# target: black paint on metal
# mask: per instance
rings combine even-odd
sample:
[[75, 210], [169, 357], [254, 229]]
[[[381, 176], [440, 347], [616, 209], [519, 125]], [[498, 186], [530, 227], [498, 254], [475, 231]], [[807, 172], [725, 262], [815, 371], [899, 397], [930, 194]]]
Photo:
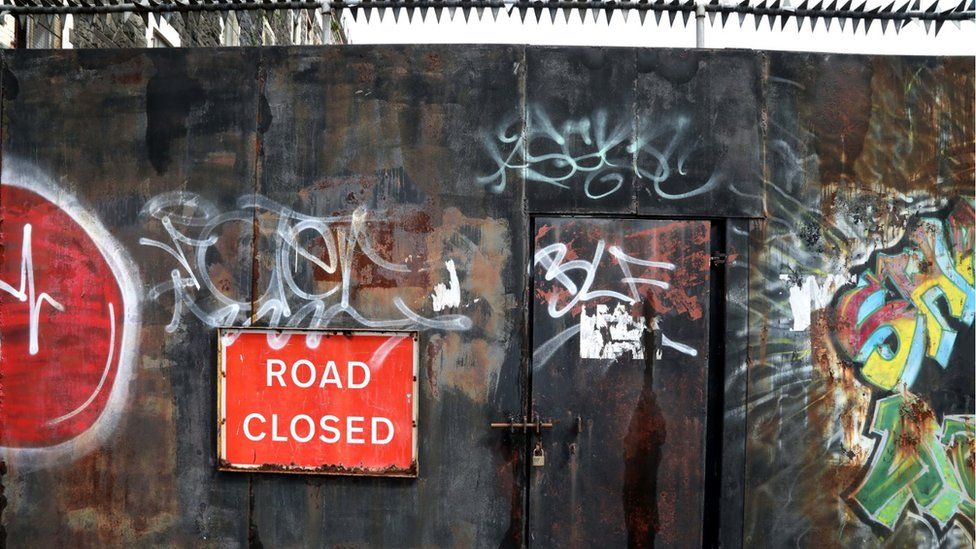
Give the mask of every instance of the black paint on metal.
[[[726, 287], [725, 264], [727, 260], [726, 227], [724, 223], [718, 222], [711, 225], [711, 249], [712, 265], [710, 281], [709, 349], [708, 370], [707, 415], [705, 461], [703, 547], [713, 548], [720, 546], [720, 532], [722, 512], [722, 489], [725, 395], [725, 343]], [[714, 260], [716, 256], [722, 257], [720, 264]]]

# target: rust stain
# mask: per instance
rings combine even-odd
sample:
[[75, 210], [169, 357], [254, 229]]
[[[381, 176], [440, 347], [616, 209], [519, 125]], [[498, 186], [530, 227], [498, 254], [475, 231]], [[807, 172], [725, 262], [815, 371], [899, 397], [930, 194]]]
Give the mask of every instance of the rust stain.
[[902, 428], [896, 441], [896, 445], [900, 454], [918, 454], [918, 447], [927, 437], [938, 430], [938, 423], [934, 412], [925, 400], [903, 389], [904, 403], [899, 410], [902, 421]]
[[219, 470], [248, 473], [314, 474], [320, 475], [351, 476], [417, 477], [418, 468], [416, 460], [407, 468], [397, 467], [393, 465], [381, 468], [355, 467], [347, 467], [339, 465], [324, 465], [312, 468], [294, 465], [272, 464], [264, 464], [254, 467], [240, 467], [220, 458], [218, 465]]

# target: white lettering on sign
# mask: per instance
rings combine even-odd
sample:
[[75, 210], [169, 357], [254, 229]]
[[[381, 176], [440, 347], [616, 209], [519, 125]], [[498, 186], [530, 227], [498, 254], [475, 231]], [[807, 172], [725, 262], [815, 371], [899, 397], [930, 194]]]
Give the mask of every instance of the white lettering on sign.
[[[284, 376], [288, 372], [292, 385], [302, 388], [309, 388], [316, 384], [319, 369], [311, 361], [304, 359], [297, 360], [290, 367], [283, 361], [279, 359], [266, 359], [266, 384], [269, 388], [273, 386], [288, 387]], [[362, 389], [368, 385], [371, 379], [371, 371], [367, 363], [356, 361], [348, 361], [346, 369], [346, 383], [344, 387], [336, 362], [330, 359], [322, 369], [322, 373], [317, 388], [324, 388], [328, 385], [333, 385], [337, 388]], [[360, 373], [356, 373], [357, 369]]]
[[[344, 423], [336, 415], [324, 415], [317, 422], [308, 414], [299, 414], [286, 421], [279, 422], [279, 414], [271, 414], [270, 423], [270, 432], [272, 441], [308, 443], [317, 437], [322, 443], [333, 444], [343, 441], [348, 444], [366, 444], [365, 433], [369, 433], [370, 444], [383, 445], [389, 444], [394, 439], [395, 427], [391, 420], [384, 417], [375, 417], [367, 418], [360, 416], [347, 416]], [[259, 413], [251, 413], [244, 418], [243, 429], [246, 438], [256, 442], [265, 439], [268, 432], [264, 430], [269, 421], [265, 416]], [[290, 426], [283, 432], [279, 426], [286, 423]], [[337, 425], [345, 425], [344, 431]]]

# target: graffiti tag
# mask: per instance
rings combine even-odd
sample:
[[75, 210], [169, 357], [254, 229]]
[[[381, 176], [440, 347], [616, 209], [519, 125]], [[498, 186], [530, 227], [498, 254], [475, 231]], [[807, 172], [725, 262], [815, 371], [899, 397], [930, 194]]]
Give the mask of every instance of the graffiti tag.
[[672, 200], [688, 198], [708, 192], [719, 184], [719, 175], [714, 173], [696, 188], [680, 193], [670, 192], [662, 185], [675, 175], [687, 175], [686, 166], [690, 156], [699, 150], [701, 143], [694, 135], [690, 120], [680, 116], [665, 120], [647, 121], [634, 133], [632, 118], [622, 117], [615, 122], [602, 110], [589, 117], [568, 120], [560, 124], [553, 121], [540, 106], [529, 107], [524, 133], [517, 120], [504, 125], [485, 138], [485, 146], [497, 168], [495, 172], [477, 179], [493, 193], [500, 193], [506, 189], [511, 170], [521, 173], [528, 182], [545, 184], [568, 190], [582, 181], [582, 191], [588, 199], [598, 200], [611, 196], [622, 188], [628, 177], [650, 182], [657, 196]]
[[[187, 312], [209, 326], [249, 326], [261, 319], [271, 326], [321, 328], [343, 315], [359, 325], [371, 328], [405, 328], [414, 327], [445, 330], [467, 330], [473, 324], [468, 316], [453, 314], [425, 317], [412, 310], [400, 296], [393, 296], [392, 304], [400, 316], [386, 317], [364, 314], [353, 305], [350, 296], [357, 283], [353, 262], [364, 257], [376, 268], [391, 273], [410, 273], [411, 266], [382, 258], [369, 232], [366, 209], [360, 208], [350, 215], [323, 217], [305, 215], [258, 195], [241, 196], [234, 211], [221, 212], [213, 203], [194, 193], [172, 192], [155, 197], [144, 206], [143, 213], [159, 221], [170, 239], [141, 238], [140, 244], [164, 250], [178, 264], [169, 273], [169, 279], [150, 288], [149, 297], [155, 301], [167, 294], [173, 295], [173, 313], [165, 331], [175, 332]], [[227, 289], [224, 281], [218, 282], [211, 267], [211, 255], [238, 246], [241, 238], [248, 238], [254, 221], [261, 225], [259, 232], [267, 232], [272, 260], [267, 288], [252, 301]], [[336, 276], [338, 281], [320, 290], [303, 286], [296, 274], [305, 265], [323, 276]], [[457, 275], [451, 272], [451, 293], [444, 289], [435, 294], [435, 310], [453, 304]], [[222, 232], [235, 224], [243, 224], [249, 233], [228, 244]], [[314, 253], [310, 248], [313, 239], [319, 249]], [[285, 338], [271, 344], [284, 345]], [[245, 253], [231, 261], [250, 255]]]

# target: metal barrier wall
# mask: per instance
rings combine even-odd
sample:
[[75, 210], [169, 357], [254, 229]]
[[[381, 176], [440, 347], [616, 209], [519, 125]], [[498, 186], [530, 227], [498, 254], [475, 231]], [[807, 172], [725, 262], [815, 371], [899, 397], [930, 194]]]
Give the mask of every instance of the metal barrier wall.
[[[974, 71], [972, 59], [867, 57], [759, 52], [456, 46], [206, 50], [18, 51], [2, 55], [2, 185], [0, 189], [0, 439], [3, 461], [2, 533], [11, 545], [198, 545], [485, 546], [586, 544], [772, 546], [803, 544], [972, 544], [974, 513]], [[217, 326], [419, 329], [419, 477], [411, 479], [217, 472]], [[489, 423], [552, 413], [553, 433], [491, 429]], [[533, 468], [532, 453], [545, 440], [546, 466]]]

